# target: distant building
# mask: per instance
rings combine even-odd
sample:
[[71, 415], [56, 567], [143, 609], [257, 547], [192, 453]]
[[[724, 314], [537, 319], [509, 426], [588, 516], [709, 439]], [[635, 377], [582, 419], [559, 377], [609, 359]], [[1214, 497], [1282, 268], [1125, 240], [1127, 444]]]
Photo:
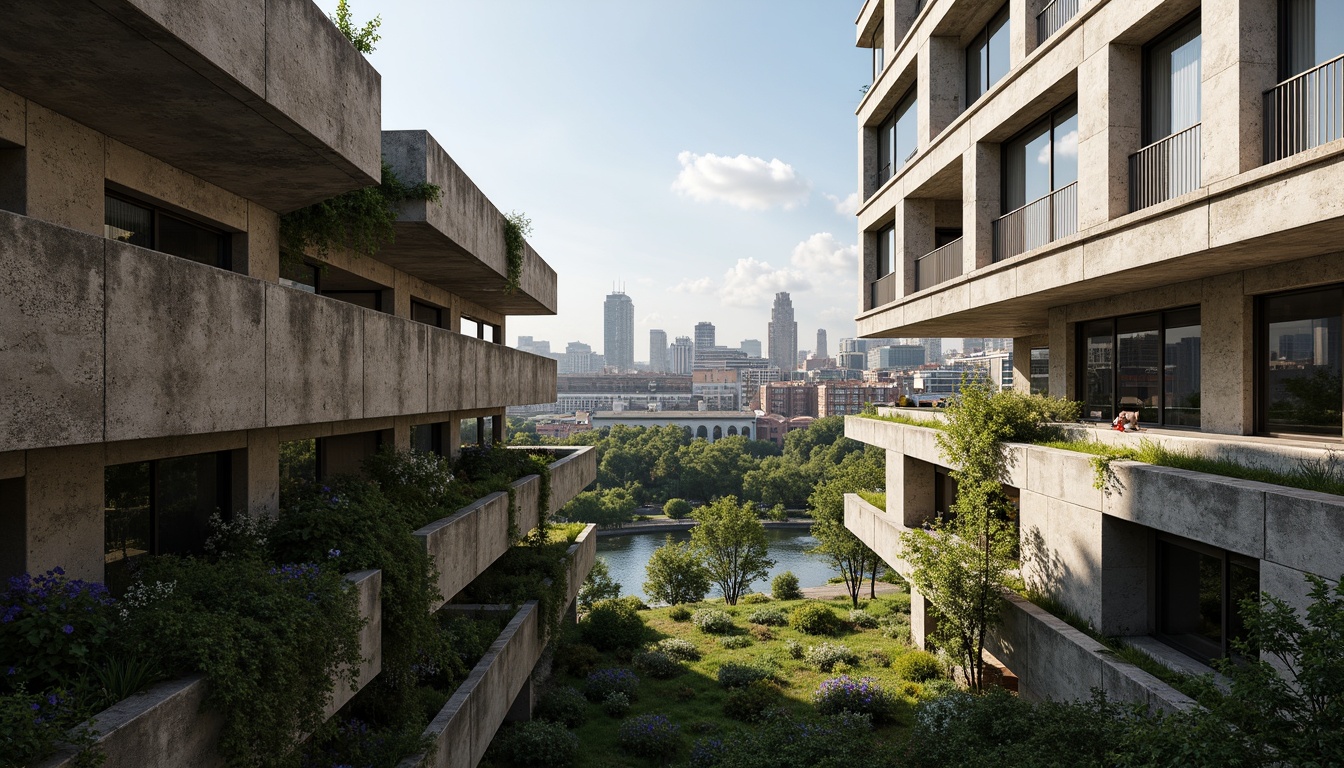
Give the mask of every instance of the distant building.
[[794, 310], [789, 293], [780, 292], [776, 294], [768, 328], [768, 355], [773, 364], [783, 371], [793, 371], [799, 366], [797, 356], [798, 350], [797, 324], [794, 318]]
[[706, 351], [715, 347], [716, 343], [716, 330], [714, 325], [707, 321], [703, 321], [696, 324], [694, 331], [694, 362], [698, 367], [702, 354]]
[[883, 405], [897, 402], [902, 393], [898, 387], [889, 385], [851, 382], [821, 384], [817, 387], [818, 409], [820, 417], [859, 414], [869, 404]]
[[740, 380], [745, 392], [750, 392], [758, 396], [760, 385], [780, 381], [781, 371], [775, 367], [763, 367], [761, 368], [743, 368], [738, 370]]
[[654, 427], [670, 425], [682, 427], [692, 439], [705, 439], [713, 442], [725, 437], [742, 436], [751, 439], [756, 425], [755, 414], [739, 412], [689, 411], [639, 412], [637, 411], [600, 412], [592, 415], [593, 428], [609, 427], [620, 424], [632, 426]]
[[827, 334], [825, 329], [817, 329], [815, 356], [822, 358], [828, 357], [828, 353]]
[[771, 442], [781, 447], [785, 445], [785, 438], [789, 432], [810, 427], [814, 420], [812, 416], [801, 416], [787, 419], [777, 414], [765, 414], [757, 417], [756, 422], [757, 428], [756, 439]]
[[745, 339], [740, 344], [740, 349], [747, 354], [748, 358], [758, 358], [762, 357], [762, 345], [760, 341], [755, 339]]
[[810, 372], [836, 368], [836, 361], [831, 358], [818, 356], [814, 354], [807, 357], [802, 366], [803, 370]]
[[651, 329], [649, 339], [649, 368], [651, 373], [664, 373], [669, 371], [669, 350], [665, 331], [658, 329]]
[[874, 348], [869, 351], [867, 368], [872, 369], [895, 369], [902, 370], [920, 367], [926, 363], [926, 348], [919, 345], [904, 344]]
[[563, 374], [583, 374], [601, 371], [605, 364], [605, 356], [593, 352], [590, 345], [580, 342], [570, 342], [566, 347], [566, 351], [559, 358], [558, 373]]
[[606, 297], [604, 304], [604, 354], [607, 364], [623, 373], [634, 369], [634, 311], [632, 299], [622, 291], [616, 291]]
[[694, 367], [694, 345], [690, 337], [681, 336], [676, 338], [669, 351], [670, 355], [670, 373], [689, 376], [692, 372]]
[[743, 393], [737, 370], [725, 369], [700, 369], [693, 372], [692, 392], [700, 404], [709, 410], [726, 411], [741, 410], [743, 403]]
[[552, 356], [550, 342], [545, 340], [536, 340], [531, 336], [525, 336], [519, 335], [516, 349], [533, 354], [544, 356]]
[[817, 385], [805, 382], [786, 382], [782, 381], [762, 385], [759, 398], [762, 410], [788, 418], [796, 416], [807, 416], [816, 417], [818, 413]]
[[694, 366], [695, 370], [731, 367], [734, 361], [744, 362], [748, 359], [746, 353], [739, 349], [716, 346], [705, 348], [697, 346]]

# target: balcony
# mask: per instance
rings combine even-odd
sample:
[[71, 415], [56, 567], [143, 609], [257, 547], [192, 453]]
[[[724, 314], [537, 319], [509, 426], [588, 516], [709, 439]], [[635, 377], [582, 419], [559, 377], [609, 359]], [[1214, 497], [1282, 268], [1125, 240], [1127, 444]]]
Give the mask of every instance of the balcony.
[[1140, 150], [1129, 157], [1130, 179], [1130, 211], [1137, 211], [1193, 191], [1201, 186], [1201, 125], [1197, 124], [1185, 130], [1162, 139]]
[[882, 306], [896, 301], [898, 295], [896, 273], [892, 273], [882, 277], [870, 284], [870, 309]]
[[1036, 15], [1037, 41], [1037, 46], [1059, 31], [1067, 22], [1077, 15], [1081, 4], [1081, 0], [1053, 0]]
[[1023, 206], [993, 221], [993, 261], [998, 262], [1011, 258], [1077, 232], [1077, 181]]
[[1340, 56], [1283, 82], [1265, 92], [1265, 134], [1264, 161], [1270, 163], [1344, 137], [1344, 56]]
[[915, 260], [915, 290], [920, 291], [962, 275], [963, 238], [957, 239]]

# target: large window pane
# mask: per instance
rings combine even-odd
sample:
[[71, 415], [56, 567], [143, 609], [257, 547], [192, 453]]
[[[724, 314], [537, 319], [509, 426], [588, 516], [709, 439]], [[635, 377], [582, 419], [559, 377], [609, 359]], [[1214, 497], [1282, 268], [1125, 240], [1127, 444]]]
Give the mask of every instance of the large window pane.
[[986, 89], [991, 87], [1006, 75], [1010, 69], [1009, 39], [1010, 35], [1009, 14], [1009, 9], [1006, 4], [991, 22], [987, 30], [989, 38], [987, 64], [987, 82]]
[[1084, 341], [1084, 417], [1091, 419], [1110, 420], [1114, 418], [1114, 327], [1112, 321], [1095, 321], [1086, 324], [1083, 331]]
[[141, 247], [153, 248], [153, 212], [149, 208], [131, 203], [123, 199], [111, 196], [105, 196], [105, 237]]
[[967, 105], [972, 104], [987, 90], [984, 79], [988, 52], [983, 32], [966, 50], [966, 85]]
[[1075, 105], [1059, 111], [1053, 116], [1054, 124], [1052, 143], [1052, 189], [1057, 190], [1078, 181], [1078, 143], [1079, 139], [1077, 107]]
[[228, 269], [227, 236], [165, 214], [159, 214], [157, 250], [204, 264]]
[[891, 178], [894, 171], [893, 159], [895, 138], [895, 127], [894, 118], [889, 118], [880, 125], [878, 132], [878, 171], [877, 182], [879, 186]]
[[894, 129], [894, 170], [899, 171], [912, 158], [917, 148], [917, 100], [913, 89], [904, 102], [898, 107]]
[[151, 465], [149, 461], [105, 467], [105, 582], [116, 594], [121, 594], [131, 581], [129, 569], [133, 558], [152, 552], [153, 536]]
[[1140, 421], [1157, 424], [1159, 417], [1161, 384], [1160, 371], [1161, 342], [1159, 332], [1157, 315], [1120, 318], [1117, 322], [1118, 405], [1120, 410], [1140, 412]]
[[1344, 0], [1284, 0], [1287, 25], [1286, 41], [1287, 47], [1287, 71], [1282, 73], [1284, 79], [1313, 68], [1344, 53], [1344, 35], [1340, 32], [1344, 27]]
[[1145, 128], [1145, 143], [1151, 143], [1191, 127], [1201, 121], [1201, 44], [1200, 19], [1195, 19], [1154, 43], [1147, 50], [1147, 116]]
[[1005, 189], [1004, 212], [1010, 212], [1049, 193], [1050, 189], [1050, 125], [1045, 121], [1007, 144], [1004, 156]]
[[412, 426], [411, 431], [411, 450], [429, 453], [441, 453], [442, 449], [441, 438], [441, 424], [424, 424]]
[[894, 245], [894, 227], [888, 227], [878, 231], [876, 239], [877, 250], [876, 263], [877, 276], [881, 277], [892, 273], [894, 269], [895, 250]]
[[156, 552], [163, 554], [199, 554], [209, 533], [211, 514], [228, 515], [225, 491], [220, 482], [221, 462], [228, 460], [220, 454], [203, 454], [155, 461], [155, 491], [154, 498], [157, 540]]
[[1163, 423], [1169, 426], [1200, 427], [1201, 367], [1201, 333], [1199, 309], [1165, 313], [1164, 362], [1164, 410]]
[[1048, 394], [1049, 388], [1049, 348], [1032, 348], [1030, 352], [1030, 393], [1035, 394]]
[[1267, 430], [1316, 434], [1340, 434], [1342, 402], [1340, 351], [1341, 347], [1340, 329], [1341, 309], [1344, 304], [1344, 289], [1327, 289], [1266, 298], [1264, 302], [1262, 340], [1264, 349], [1262, 363], [1264, 387], [1264, 423]]
[[1202, 659], [1209, 660], [1224, 656], [1223, 609], [1224, 591], [1222, 558], [1164, 541], [1159, 541], [1158, 550], [1160, 580], [1159, 589], [1159, 632], [1170, 643]]

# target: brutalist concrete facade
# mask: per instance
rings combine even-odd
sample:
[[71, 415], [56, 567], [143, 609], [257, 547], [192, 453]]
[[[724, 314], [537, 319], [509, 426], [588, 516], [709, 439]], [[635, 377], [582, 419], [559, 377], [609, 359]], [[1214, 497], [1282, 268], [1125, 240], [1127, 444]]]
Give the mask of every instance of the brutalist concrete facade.
[[[1344, 181], [1344, 139], [1320, 125], [1337, 119], [1311, 85], [1344, 65], [1338, 57], [1289, 67], [1292, 17], [1276, 0], [1055, 0], [1010, 0], [1002, 5], [956, 0], [868, 0], [857, 19], [859, 47], [874, 48], [874, 83], [858, 106], [861, 263], [858, 325], [863, 337], [1014, 337], [1014, 385], [1084, 402], [1085, 432], [1102, 441], [1137, 443], [1141, 437], [1105, 431], [1118, 409], [1142, 410], [1149, 438], [1198, 454], [1291, 471], [1302, 461], [1328, 463], [1340, 446], [1338, 379], [1340, 302], [1332, 294], [1344, 280], [1344, 203], [1336, 192]], [[1146, 465], [1116, 464], [1118, 481], [1105, 492], [1093, 488], [1094, 471], [1085, 455], [1020, 445], [1013, 484], [1019, 493], [1024, 577], [1109, 635], [1162, 635], [1174, 573], [1160, 550], [1168, 543], [1242, 565], [1262, 589], [1302, 606], [1306, 573], [1337, 579], [1344, 570], [1341, 497]], [[896, 538], [875, 529], [918, 525], [935, 512], [936, 487], [949, 464], [934, 447], [932, 430], [848, 419], [849, 435], [888, 450], [888, 509], [876, 517], [853, 510], [849, 524], [891, 563], [900, 559]], [[1297, 430], [1275, 413], [1284, 368], [1311, 372], [1320, 366], [1332, 399]], [[1328, 303], [1318, 327], [1297, 340], [1307, 353], [1290, 353], [1291, 333], [1275, 323], [1276, 308], [1308, 289]], [[1174, 42], [1192, 39], [1181, 65], [1190, 87], [1176, 96], [1155, 74]], [[1125, 365], [1126, 327], [1155, 317], [1150, 359]], [[1041, 134], [1049, 175], [1044, 196], [1034, 200], [1014, 163], [1033, 163]], [[1033, 666], [1022, 659], [1023, 690], [1051, 696], [1088, 695], [1084, 682], [1032, 685]], [[1193, 355], [1178, 359], [1167, 316], [1194, 317]], [[1003, 71], [987, 64], [988, 86], [973, 89], [965, 74], [997, 40]], [[1154, 128], [1168, 96], [1194, 117]], [[1182, 385], [1195, 415], [1185, 421], [1165, 411]], [[1002, 638], [1001, 659], [1016, 669], [1010, 648], [1027, 646], [1026, 636]], [[903, 117], [914, 123], [903, 140], [886, 129]], [[1098, 323], [1111, 329], [1109, 340], [1093, 334]]]

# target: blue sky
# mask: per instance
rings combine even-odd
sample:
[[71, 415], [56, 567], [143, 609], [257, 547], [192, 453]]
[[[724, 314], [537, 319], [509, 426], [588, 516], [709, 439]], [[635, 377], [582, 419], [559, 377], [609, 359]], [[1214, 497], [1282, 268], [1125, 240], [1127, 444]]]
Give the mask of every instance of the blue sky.
[[[533, 220], [532, 244], [559, 274], [559, 312], [555, 317], [510, 317], [509, 344], [521, 333], [552, 341], [553, 350], [577, 339], [602, 348], [601, 303], [615, 281], [623, 282], [636, 310], [636, 359], [647, 360], [648, 329], [663, 328], [670, 338], [691, 334], [696, 321], [709, 320], [717, 326], [719, 343], [734, 346], [745, 337], [764, 340], [774, 291], [790, 290], [796, 308], [801, 348], [813, 348], [817, 327], [826, 327], [834, 354], [836, 339], [853, 335], [857, 298], [856, 226], [849, 197], [856, 187], [855, 108], [870, 74], [868, 51], [854, 47], [854, 19], [862, 3], [845, 0], [682, 0], [660, 3], [606, 0], [353, 0], [356, 20], [382, 15], [382, 38], [370, 61], [382, 73], [384, 129], [428, 129], [502, 211], [521, 210]], [[336, 0], [320, 0], [330, 13]]]

